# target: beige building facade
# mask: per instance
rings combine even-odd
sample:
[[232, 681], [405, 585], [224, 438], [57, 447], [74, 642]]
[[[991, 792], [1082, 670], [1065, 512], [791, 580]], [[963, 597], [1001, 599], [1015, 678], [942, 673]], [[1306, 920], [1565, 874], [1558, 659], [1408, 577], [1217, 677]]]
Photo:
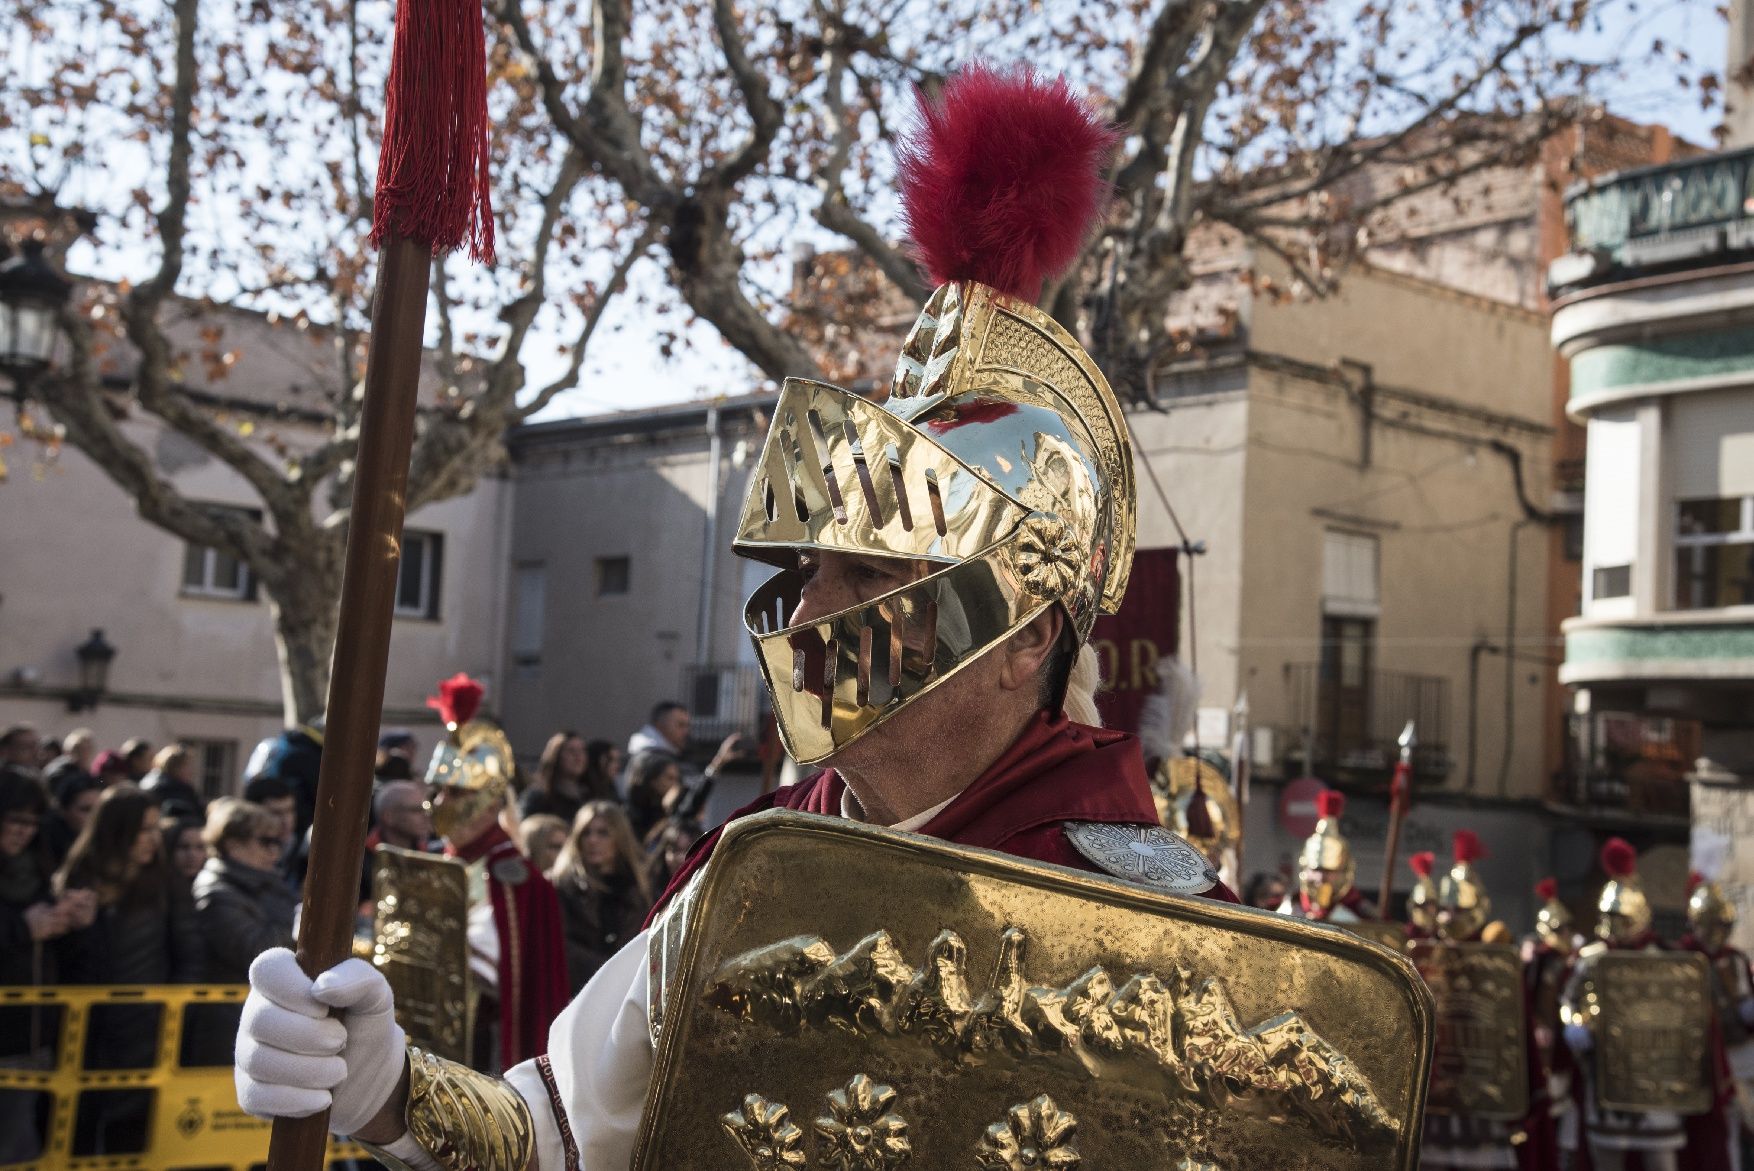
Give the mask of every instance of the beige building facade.
[[[47, 736], [89, 726], [105, 748], [139, 736], [158, 746], [181, 741], [200, 749], [203, 781], [210, 795], [236, 791], [252, 746], [283, 727], [283, 703], [269, 600], [240, 565], [214, 550], [197, 548], [139, 518], [132, 500], [82, 453], [67, 446], [52, 458], [23, 439], [4, 451], [9, 473], [0, 486], [0, 725], [27, 722]], [[407, 519], [404, 566], [391, 644], [384, 722], [414, 729], [426, 751], [439, 731], [436, 716], [423, 705], [438, 679], [462, 669], [488, 680], [492, 706], [502, 657], [511, 497], [506, 479], [488, 474], [471, 494], [418, 510]], [[320, 415], [304, 402], [330, 353], [325, 346], [268, 332], [265, 323], [240, 314], [226, 322], [229, 341], [240, 353], [237, 370], [222, 386], [205, 391], [221, 415], [272, 453], [274, 443], [295, 451], [315, 440]], [[250, 510], [259, 507], [239, 474], [137, 408], [122, 424], [129, 438], [150, 455], [159, 474], [189, 500]], [[98, 629], [117, 652], [96, 705], [79, 710], [77, 647]], [[0, 399], [0, 433], [19, 434], [16, 403]], [[125, 380], [119, 380], [117, 406], [126, 411]]]

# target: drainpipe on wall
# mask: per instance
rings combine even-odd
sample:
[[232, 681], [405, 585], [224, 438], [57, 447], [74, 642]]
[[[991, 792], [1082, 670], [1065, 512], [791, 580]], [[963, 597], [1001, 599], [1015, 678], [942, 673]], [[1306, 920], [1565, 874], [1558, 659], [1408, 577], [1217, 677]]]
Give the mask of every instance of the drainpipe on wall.
[[697, 619], [696, 666], [705, 667], [710, 661], [709, 649], [716, 579], [719, 504], [721, 495], [722, 449], [719, 421], [719, 408], [716, 403], [708, 407], [705, 424], [709, 440], [708, 462], [709, 480], [704, 529], [701, 589]]

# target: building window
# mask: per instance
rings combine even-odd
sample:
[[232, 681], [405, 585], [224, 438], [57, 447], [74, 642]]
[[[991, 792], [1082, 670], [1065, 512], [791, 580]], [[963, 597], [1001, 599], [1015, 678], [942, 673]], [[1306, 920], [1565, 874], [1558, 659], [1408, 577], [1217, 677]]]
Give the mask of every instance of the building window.
[[1326, 530], [1324, 534], [1322, 614], [1375, 619], [1380, 612], [1379, 573], [1379, 544], [1376, 536], [1340, 530]]
[[1681, 500], [1679, 505], [1676, 537], [1675, 608], [1689, 610], [1754, 605], [1754, 496]]
[[1591, 595], [1592, 599], [1606, 599], [1630, 596], [1631, 590], [1631, 567], [1626, 565], [1596, 567], [1592, 572], [1592, 582]]
[[439, 619], [443, 557], [443, 535], [438, 533], [404, 531], [396, 594], [395, 615], [433, 620]]
[[540, 665], [545, 632], [546, 570], [543, 562], [517, 564], [514, 571], [511, 652], [513, 667], [532, 668]]
[[1585, 544], [1584, 537], [1584, 515], [1580, 512], [1566, 514], [1562, 521], [1563, 530], [1562, 551], [1565, 560], [1572, 563], [1579, 563], [1583, 560]]
[[[254, 601], [257, 595], [256, 582], [248, 567], [230, 554], [212, 547], [188, 544], [185, 549], [181, 591], [185, 596], [243, 601]], [[256, 510], [208, 505], [209, 510], [217, 508], [256, 520], [261, 516]]]
[[626, 595], [629, 591], [630, 573], [630, 559], [626, 556], [596, 558], [596, 596]]
[[237, 745], [236, 741], [185, 739], [179, 740], [194, 753], [197, 761], [197, 782], [204, 800], [208, 801], [235, 793], [240, 779], [237, 772]]

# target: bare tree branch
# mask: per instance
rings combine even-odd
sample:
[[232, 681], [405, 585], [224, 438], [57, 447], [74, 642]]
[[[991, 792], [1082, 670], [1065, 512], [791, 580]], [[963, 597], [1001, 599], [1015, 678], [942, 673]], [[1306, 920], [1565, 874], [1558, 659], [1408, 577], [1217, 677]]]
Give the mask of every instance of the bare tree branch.
[[748, 138], [730, 157], [715, 167], [712, 181], [726, 187], [732, 187], [750, 175], [767, 158], [774, 140], [783, 124], [783, 112], [768, 91], [766, 78], [757, 70], [749, 58], [735, 5], [729, 0], [713, 0], [713, 22], [728, 69], [737, 86], [752, 124]]
[[580, 329], [572, 343], [568, 368], [563, 375], [542, 388], [532, 400], [516, 412], [515, 418], [519, 421], [526, 420], [546, 407], [556, 395], [577, 385], [588, 345], [612, 299], [623, 290], [631, 268], [647, 251], [655, 234], [655, 228], [650, 224], [627, 250], [587, 311]]
[[923, 303], [932, 291], [921, 277], [918, 266], [885, 239], [878, 230], [855, 212], [846, 198], [843, 181], [857, 132], [857, 120], [848, 116], [843, 89], [846, 73], [845, 48], [839, 44], [831, 45], [825, 81], [827, 120], [833, 135], [833, 146], [816, 182], [821, 197], [814, 216], [821, 225], [847, 238], [885, 274], [909, 299]]
[[134, 501], [142, 518], [192, 543], [218, 548], [249, 564], [270, 559], [273, 543], [259, 523], [235, 511], [211, 509], [190, 501], [158, 474], [153, 458], [125, 435], [103, 392], [94, 361], [95, 341], [89, 320], [72, 305], [61, 312], [60, 325], [69, 338], [68, 368], [47, 387], [43, 399], [56, 421], [66, 428], [68, 440]]
[[166, 202], [157, 215], [162, 252], [157, 273], [125, 295], [120, 309], [128, 337], [141, 354], [134, 386], [140, 404], [243, 476], [276, 514], [290, 504], [286, 480], [248, 445], [177, 389], [171, 376], [172, 348], [157, 319], [160, 307], [176, 286], [184, 260], [185, 217], [191, 194], [190, 161], [193, 148], [192, 115], [198, 71], [195, 51], [199, 0], [175, 0], [174, 9], [177, 39], [171, 109], [170, 140], [166, 174]]

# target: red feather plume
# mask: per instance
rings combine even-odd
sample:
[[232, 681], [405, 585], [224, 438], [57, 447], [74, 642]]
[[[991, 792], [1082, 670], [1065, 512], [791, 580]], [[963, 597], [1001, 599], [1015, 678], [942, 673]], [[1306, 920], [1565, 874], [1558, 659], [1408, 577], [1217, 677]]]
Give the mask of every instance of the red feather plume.
[[1412, 854], [1408, 859], [1409, 866], [1419, 878], [1429, 879], [1432, 873], [1435, 863], [1435, 854], [1430, 851], [1423, 851]]
[[1345, 795], [1338, 790], [1325, 790], [1317, 796], [1317, 810], [1320, 817], [1330, 819], [1338, 819], [1343, 815], [1345, 804]]
[[1454, 858], [1457, 863], [1471, 863], [1485, 857], [1486, 851], [1476, 832], [1468, 829], [1456, 830], [1453, 836], [1453, 844]]
[[438, 711], [446, 725], [461, 725], [471, 720], [478, 710], [484, 695], [483, 685], [460, 672], [452, 677], [441, 681], [438, 686], [439, 695], [427, 697], [425, 705]]
[[1706, 880], [1703, 874], [1697, 871], [1692, 871], [1689, 875], [1687, 885], [1687, 894], [1692, 895]]
[[1534, 888], [1537, 897], [1545, 901], [1551, 901], [1558, 897], [1558, 884], [1556, 878], [1549, 877], [1539, 880]]
[[1101, 174], [1120, 137], [1077, 97], [1063, 78], [1039, 78], [1027, 66], [1004, 70], [975, 63], [947, 81], [937, 101], [918, 95], [919, 127], [897, 151], [903, 215], [918, 259], [934, 284], [971, 279], [1023, 300], [1035, 301], [1045, 281], [1072, 265], [1100, 212], [1108, 187]]
[[1613, 878], [1622, 878], [1632, 875], [1636, 869], [1637, 856], [1634, 847], [1624, 839], [1617, 837], [1612, 837], [1602, 847], [1600, 858], [1603, 869]]

